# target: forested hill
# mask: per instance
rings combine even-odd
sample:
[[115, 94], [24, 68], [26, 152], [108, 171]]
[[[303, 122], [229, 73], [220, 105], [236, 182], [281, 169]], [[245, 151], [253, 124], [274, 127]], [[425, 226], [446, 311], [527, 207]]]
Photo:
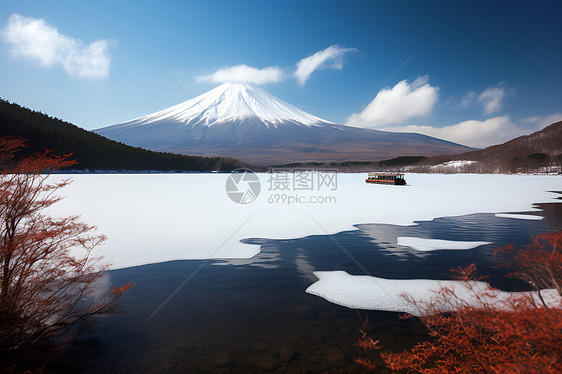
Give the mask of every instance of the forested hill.
[[216, 157], [189, 156], [170, 153], [149, 151], [141, 148], [132, 147], [106, 138], [78, 127], [72, 124], [0, 99], [0, 135], [18, 137], [26, 140], [27, 148], [22, 152], [29, 153], [37, 153], [49, 149], [60, 155], [73, 153], [72, 158], [79, 163], [73, 168], [80, 169], [114, 170], [205, 171], [228, 171], [245, 166], [240, 161], [230, 158]]
[[562, 163], [562, 120], [548, 126], [541, 130], [528, 135], [518, 137], [501, 144], [491, 146], [484, 149], [453, 155], [449, 155], [433, 157], [426, 159], [423, 163], [430, 164], [436, 164], [456, 160], [478, 161], [478, 164], [473, 164], [471, 168], [479, 168], [483, 172], [534, 172], [541, 168], [552, 166], [560, 166]]

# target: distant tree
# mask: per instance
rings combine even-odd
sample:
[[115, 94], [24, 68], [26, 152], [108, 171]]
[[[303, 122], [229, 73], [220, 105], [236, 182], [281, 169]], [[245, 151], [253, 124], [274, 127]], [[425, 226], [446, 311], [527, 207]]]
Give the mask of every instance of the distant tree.
[[545, 164], [550, 160], [550, 156], [544, 153], [534, 153], [529, 155], [528, 154], [527, 159], [530, 161], [536, 164]]
[[69, 183], [69, 179], [49, 182], [49, 176], [54, 171], [74, 164], [66, 156], [60, 157], [48, 152], [18, 159], [13, 156], [24, 147], [22, 140], [11, 138], [0, 138], [0, 372], [24, 370], [19, 365], [30, 365], [35, 355], [52, 339], [77, 333], [95, 318], [115, 310], [117, 300], [130, 288], [131, 284], [110, 290], [99, 296], [100, 291], [94, 289], [105, 267], [100, 265], [92, 253], [93, 249], [105, 239], [104, 235], [93, 234], [95, 228], [79, 221], [77, 217], [51, 218], [44, 211], [62, 198], [54, 194]]
[[378, 164], [381, 167], [404, 166], [408, 165], [412, 165], [424, 160], [428, 158], [424, 156], [401, 156], [395, 158], [384, 160], [379, 161]]
[[[413, 302], [423, 316], [419, 318], [429, 330], [430, 340], [418, 344], [412, 349], [399, 353], [382, 351], [378, 341], [371, 340], [364, 332], [358, 344], [369, 352], [377, 352], [380, 356], [356, 359], [358, 363], [373, 371], [377, 369], [381, 358], [387, 368], [394, 372], [407, 373], [562, 373], [562, 232], [536, 236], [531, 244], [521, 249], [515, 249], [511, 246], [500, 250], [508, 260], [504, 263], [513, 270], [508, 276], [517, 278], [527, 283], [535, 290], [535, 294], [512, 294], [509, 298], [502, 297], [490, 287], [484, 290], [474, 287], [472, 281], [482, 279], [475, 276], [475, 266], [457, 270], [458, 277], [463, 283], [465, 289], [470, 289], [478, 303], [467, 303], [451, 288], [443, 288], [430, 303], [421, 304]], [[459, 306], [454, 312], [443, 313], [439, 306], [453, 303]], [[544, 288], [557, 290], [550, 293], [551, 301], [545, 302]]]

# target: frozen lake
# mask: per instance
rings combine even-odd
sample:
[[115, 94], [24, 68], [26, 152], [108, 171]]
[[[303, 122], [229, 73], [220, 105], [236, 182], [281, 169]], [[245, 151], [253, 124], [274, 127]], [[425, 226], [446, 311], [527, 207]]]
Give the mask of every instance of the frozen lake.
[[292, 239], [313, 235], [333, 234], [356, 228], [352, 225], [372, 223], [400, 225], [411, 225], [416, 221], [432, 220], [437, 217], [458, 216], [476, 213], [513, 213], [533, 210], [532, 203], [550, 202], [556, 195], [549, 191], [562, 190], [562, 176], [449, 175], [407, 174], [408, 186], [392, 186], [365, 184], [365, 174], [334, 174], [328, 171], [320, 175], [295, 175], [291, 173], [259, 174], [260, 192], [255, 201], [247, 204], [239, 204], [232, 201], [225, 189], [229, 174], [113, 174], [57, 175], [56, 178], [71, 177], [74, 181], [64, 192], [67, 197], [52, 208], [53, 215], [81, 215], [84, 222], [97, 226], [109, 239], [97, 252], [115, 269], [174, 260], [221, 258], [250, 258], [259, 252], [259, 246], [240, 243], [246, 238]]
[[[309, 176], [258, 174], [256, 180], [235, 180], [234, 192], [250, 190], [255, 194], [234, 194], [230, 174], [117, 174], [59, 175], [55, 178], [71, 177], [75, 182], [65, 190], [66, 198], [51, 210], [54, 215], [80, 214], [85, 222], [98, 226], [109, 239], [98, 251], [114, 270], [107, 272], [107, 285], [132, 282], [137, 285], [121, 300], [127, 313], [105, 319], [95, 333], [102, 355], [92, 362], [91, 372], [97, 372], [101, 364], [107, 371], [146, 372], [161, 371], [220, 372], [310, 371], [315, 372], [362, 371], [352, 362], [358, 353], [354, 346], [360, 322], [352, 308], [371, 309], [369, 331], [387, 347], [403, 347], [426, 333], [417, 322], [399, 320], [397, 311], [406, 310], [394, 301], [403, 290], [423, 295], [440, 280], [450, 279], [449, 268], [476, 263], [482, 274], [492, 274], [488, 281], [506, 291], [523, 290], [521, 283], [505, 280], [491, 260], [494, 249], [507, 244], [526, 244], [533, 234], [562, 230], [559, 194], [550, 191], [562, 191], [562, 176], [442, 175], [407, 175], [408, 186], [366, 185], [364, 173]], [[255, 186], [258, 179], [260, 188], [258, 197]]]

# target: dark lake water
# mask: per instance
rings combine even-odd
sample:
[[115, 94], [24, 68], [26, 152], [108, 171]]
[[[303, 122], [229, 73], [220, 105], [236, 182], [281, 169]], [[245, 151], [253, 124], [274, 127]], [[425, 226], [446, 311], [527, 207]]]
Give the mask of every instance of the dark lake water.
[[[545, 204], [540, 207], [545, 218], [541, 221], [499, 218], [491, 214], [476, 214], [458, 217], [439, 218], [408, 227], [388, 225], [357, 225], [358, 230], [344, 232], [331, 236], [313, 236], [291, 240], [246, 239], [248, 243], [261, 244], [261, 253], [250, 260], [230, 261], [176, 261], [117, 270], [109, 272], [113, 285], [121, 285], [130, 281], [137, 285], [121, 299], [126, 313], [105, 318], [94, 332], [100, 356], [85, 365], [86, 370], [93, 372], [175, 373], [268, 372], [321, 372], [338, 373], [361, 372], [361, 368], [353, 360], [363, 352], [354, 345], [358, 340], [361, 321], [354, 310], [332, 304], [318, 297], [304, 293], [305, 289], [315, 281], [312, 271], [344, 270], [351, 274], [364, 275], [357, 262], [372, 275], [387, 278], [414, 278], [449, 279], [451, 268], [476, 263], [481, 274], [491, 274], [490, 280], [494, 285], [507, 290], [521, 289], [521, 284], [503, 279], [492, 258], [494, 249], [509, 244], [524, 245], [535, 234], [562, 230], [562, 204]], [[368, 333], [389, 350], [408, 347], [427, 332], [415, 319], [401, 320], [398, 313], [369, 311]], [[398, 236], [467, 241], [486, 241], [494, 243], [467, 251], [439, 251], [422, 253], [393, 245]]]

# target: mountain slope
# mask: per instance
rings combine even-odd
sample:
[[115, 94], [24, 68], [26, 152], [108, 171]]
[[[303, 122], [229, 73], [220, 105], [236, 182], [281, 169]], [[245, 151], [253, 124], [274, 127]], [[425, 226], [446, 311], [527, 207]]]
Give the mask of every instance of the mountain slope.
[[541, 130], [528, 135], [523, 136], [513, 139], [502, 144], [491, 146], [481, 150], [464, 153], [460, 155], [464, 159], [473, 159], [476, 161], [488, 161], [509, 162], [516, 157], [522, 158], [535, 153], [543, 153], [552, 156], [556, 156], [562, 153], [562, 121], [550, 125]]
[[27, 154], [41, 152], [45, 149], [52, 149], [57, 154], [64, 154], [73, 153], [72, 158], [79, 162], [74, 168], [83, 169], [87, 168], [92, 169], [115, 170], [123, 169], [130, 170], [157, 170], [166, 171], [171, 170], [192, 171], [231, 170], [243, 166], [240, 162], [231, 159], [181, 155], [150, 151], [122, 144], [85, 130], [69, 123], [0, 99], [0, 135], [20, 137], [26, 140], [27, 147], [22, 153]]
[[431, 155], [462, 152], [471, 149], [454, 143], [419, 134], [393, 133], [338, 125], [307, 113], [248, 83], [233, 83], [229, 82], [193, 99], [161, 111], [123, 123], [95, 130], [99, 134], [124, 143], [156, 150], [195, 154], [232, 156], [253, 163], [269, 164], [296, 161], [316, 161], [367, 160], [386, 159], [401, 155]]
[[508, 171], [516, 171], [520, 169], [527, 171], [550, 165], [560, 165], [562, 161], [562, 121], [550, 125], [541, 130], [528, 135], [518, 137], [501, 144], [491, 146], [481, 150], [472, 151], [455, 155], [448, 155], [433, 157], [428, 159], [423, 162], [425, 164], [437, 164], [456, 160], [477, 161], [480, 165], [474, 165], [473, 168], [481, 168], [483, 172]]

